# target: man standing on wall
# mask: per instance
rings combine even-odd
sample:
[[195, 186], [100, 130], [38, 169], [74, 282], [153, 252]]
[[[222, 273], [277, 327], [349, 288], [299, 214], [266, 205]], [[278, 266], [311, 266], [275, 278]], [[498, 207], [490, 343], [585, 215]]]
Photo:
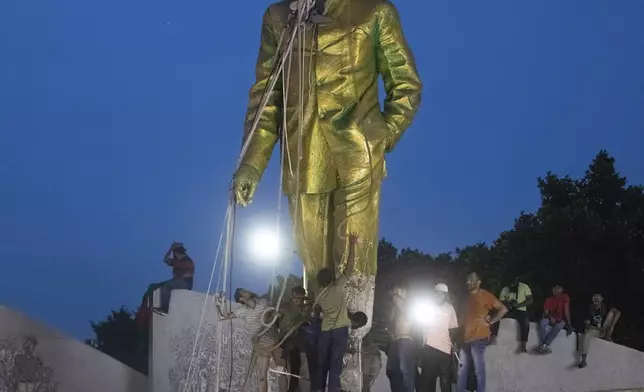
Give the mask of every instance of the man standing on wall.
[[392, 392], [413, 392], [415, 387], [416, 365], [416, 345], [412, 338], [412, 322], [406, 288], [401, 285], [396, 285], [392, 291], [392, 299], [394, 306], [389, 325], [392, 341], [387, 354], [387, 358], [386, 373], [389, 379]]
[[[527, 343], [529, 334], [530, 326], [527, 307], [533, 303], [533, 297], [530, 287], [519, 280], [521, 279], [517, 276], [512, 284], [503, 288], [499, 298], [501, 301], [509, 310], [506, 317], [515, 319], [518, 322], [520, 331], [520, 341], [519, 352], [523, 353], [527, 352]], [[495, 344], [499, 329], [499, 322], [491, 326], [491, 337], [490, 344]]]
[[553, 287], [553, 296], [549, 297], [544, 303], [544, 314], [542, 319], [539, 324], [541, 343], [537, 351], [547, 354], [551, 352], [550, 346], [561, 330], [567, 327], [567, 334], [570, 335], [572, 331], [570, 325], [571, 325], [570, 310], [570, 299], [560, 284]]
[[435, 308], [435, 314], [430, 324], [422, 327], [423, 331], [423, 347], [421, 353], [421, 376], [419, 382], [420, 392], [435, 392], [437, 379], [440, 381], [440, 391], [451, 391], [452, 348], [453, 350], [452, 337], [458, 327], [458, 322], [454, 308], [448, 301], [448, 289], [447, 285], [440, 283], [435, 286], [436, 297]]
[[[463, 334], [463, 344], [460, 351], [461, 366], [458, 373], [457, 392], [465, 392], [471, 364], [473, 363], [477, 383], [476, 392], [485, 392], [486, 384], [486, 376], [484, 354], [490, 338], [490, 326], [496, 324], [504, 317], [508, 310], [496, 297], [487, 291], [480, 288], [481, 279], [478, 273], [473, 272], [468, 275], [466, 283], [469, 293], [462, 318]], [[490, 313], [496, 314], [491, 318]]]

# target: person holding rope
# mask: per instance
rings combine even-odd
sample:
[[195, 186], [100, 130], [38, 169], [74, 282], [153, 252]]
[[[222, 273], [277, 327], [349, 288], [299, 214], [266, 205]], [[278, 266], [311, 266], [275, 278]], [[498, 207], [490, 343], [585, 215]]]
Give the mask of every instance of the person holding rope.
[[280, 316], [277, 322], [280, 338], [285, 341], [282, 344], [282, 356], [287, 364], [287, 370], [292, 376], [289, 381], [288, 392], [295, 392], [299, 391], [299, 379], [301, 367], [301, 353], [307, 354], [307, 362], [311, 362], [314, 351], [310, 349], [311, 344], [306, 341], [306, 337], [302, 330], [304, 325], [309, 324], [309, 314], [306, 303], [306, 291], [302, 286], [292, 287], [291, 294], [291, 301], [285, 308], [280, 310]]
[[318, 358], [317, 371], [312, 379], [312, 391], [325, 391], [327, 376], [328, 376], [328, 392], [341, 392], [340, 379], [344, 355], [347, 350], [349, 339], [349, 329], [352, 324], [347, 307], [346, 293], [347, 275], [352, 273], [355, 262], [355, 248], [360, 236], [352, 232], [349, 236], [349, 251], [345, 270], [337, 278], [334, 269], [327, 268], [320, 270], [317, 275], [317, 280], [321, 289], [316, 299], [316, 303], [322, 313], [322, 320], [321, 331], [318, 341]]
[[[273, 359], [276, 365], [282, 366], [281, 348], [276, 347], [280, 341], [275, 327], [266, 329], [263, 325], [264, 316], [270, 308], [267, 300], [261, 299], [254, 293], [244, 289], [238, 288], [235, 293], [234, 298], [236, 303], [240, 304], [240, 306], [226, 315], [222, 313], [221, 308], [217, 305], [218, 311], [222, 320], [227, 320], [237, 318], [241, 320], [247, 332], [251, 337], [253, 345], [253, 353], [250, 366], [255, 368], [258, 378], [258, 392], [268, 392], [268, 375], [271, 359]], [[279, 391], [285, 391], [285, 382], [284, 377], [278, 376]]]

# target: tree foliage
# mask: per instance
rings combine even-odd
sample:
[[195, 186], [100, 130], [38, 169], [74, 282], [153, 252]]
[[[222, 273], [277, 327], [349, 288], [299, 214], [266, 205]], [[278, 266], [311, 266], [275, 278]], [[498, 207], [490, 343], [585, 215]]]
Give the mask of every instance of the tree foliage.
[[383, 327], [377, 322], [388, 307], [387, 287], [395, 282], [408, 281], [420, 281], [427, 285], [442, 281], [449, 284], [457, 306], [460, 302], [465, 274], [472, 269], [482, 274], [485, 288], [497, 294], [515, 276], [520, 275], [532, 288], [536, 303], [532, 308], [533, 318], [539, 317], [543, 300], [549, 295], [554, 284], [562, 284], [572, 298], [573, 316], [588, 305], [592, 294], [601, 293], [611, 305], [618, 307], [623, 314], [614, 336], [617, 342], [642, 350], [644, 346], [644, 304], [641, 300], [644, 296], [644, 192], [643, 186], [632, 186], [615, 170], [615, 160], [605, 151], [599, 151], [582, 178], [576, 179], [549, 172], [537, 181], [542, 203], [535, 213], [521, 212], [511, 229], [505, 231], [489, 246], [482, 243], [455, 250], [453, 255], [442, 254], [435, 257], [416, 250], [404, 249], [399, 251], [389, 242], [382, 240], [379, 247], [376, 309], [381, 314], [373, 315], [377, 330]]
[[90, 323], [92, 329], [96, 338], [86, 341], [86, 343], [130, 367], [147, 375], [147, 364], [148, 360], [147, 347], [147, 335], [137, 327], [134, 313], [123, 307], [118, 310], [111, 310], [107, 317], [103, 320]]

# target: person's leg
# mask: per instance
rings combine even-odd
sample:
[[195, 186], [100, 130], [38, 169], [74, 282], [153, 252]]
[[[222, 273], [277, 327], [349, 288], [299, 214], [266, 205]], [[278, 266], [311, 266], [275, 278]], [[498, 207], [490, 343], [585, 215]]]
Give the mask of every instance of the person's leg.
[[530, 325], [529, 319], [527, 311], [517, 311], [516, 318], [514, 318], [518, 321], [520, 330], [520, 346], [519, 350], [522, 352], [527, 352], [527, 342], [529, 337]]
[[[441, 392], [451, 392], [451, 366], [452, 362], [451, 355], [440, 351], [437, 354], [436, 362], [437, 362], [438, 375], [440, 382], [440, 387]], [[434, 380], [434, 391], [436, 383]]]
[[268, 392], [268, 371], [270, 363], [270, 356], [265, 354], [257, 354], [256, 365], [257, 377], [258, 383], [257, 388], [258, 386], [258, 392]]
[[615, 308], [612, 308], [607, 315], [606, 320], [604, 324], [605, 332], [600, 338], [604, 339], [608, 341], [612, 341], [612, 335], [614, 328], [621, 316], [621, 312]]
[[459, 354], [460, 360], [460, 367], [458, 371], [457, 380], [457, 392], [466, 392], [468, 377], [472, 364], [472, 346], [469, 342], [463, 344]]
[[543, 345], [547, 335], [548, 331], [549, 321], [547, 318], [544, 318], [539, 321], [539, 339], [540, 345]]
[[329, 364], [332, 339], [331, 331], [321, 331], [318, 339], [317, 358], [317, 366], [315, 372], [315, 378], [312, 380], [313, 384], [312, 391], [323, 391], [326, 387], [326, 382], [329, 370]]
[[419, 390], [423, 392], [436, 392], [436, 382], [439, 375], [436, 357], [436, 350], [433, 348], [425, 345], [422, 350], [421, 373], [419, 385]]
[[186, 277], [184, 279], [186, 283], [186, 288], [184, 289], [191, 290], [193, 289], [194, 281], [194, 277]]
[[477, 381], [476, 383], [477, 387], [476, 392], [485, 392], [486, 382], [486, 377], [485, 360], [484, 356], [487, 345], [486, 339], [472, 342], [471, 347], [472, 358], [474, 366], [474, 369]]
[[400, 371], [402, 378], [402, 385], [404, 392], [414, 392], [415, 388], [415, 379], [417, 371], [417, 366], [416, 355], [414, 343], [411, 339], [403, 339], [401, 346]]
[[587, 367], [587, 356], [591, 342], [600, 335], [600, 331], [596, 328], [588, 327], [585, 332], [585, 333], [579, 336], [579, 352], [581, 359], [579, 366], [581, 368]]
[[293, 347], [288, 353], [288, 360], [289, 368], [288, 372], [293, 375], [289, 377], [288, 390], [290, 392], [295, 392], [299, 390], [299, 378], [293, 376], [299, 376], [301, 368], [301, 351], [297, 347]]
[[390, 388], [392, 392], [398, 392], [400, 389], [401, 380], [400, 367], [400, 351], [399, 347], [400, 343], [400, 340], [394, 340], [390, 345], [387, 355], [386, 374], [390, 382]]
[[553, 325], [547, 333], [545, 337], [543, 342], [546, 346], [550, 346], [561, 330], [565, 327], [566, 323], [563, 321], [561, 321], [554, 325]]
[[334, 329], [332, 331], [332, 342], [330, 355], [328, 389], [329, 392], [340, 392], [341, 390], [340, 378], [342, 371], [344, 354], [346, 353], [349, 336], [349, 328], [347, 327]]

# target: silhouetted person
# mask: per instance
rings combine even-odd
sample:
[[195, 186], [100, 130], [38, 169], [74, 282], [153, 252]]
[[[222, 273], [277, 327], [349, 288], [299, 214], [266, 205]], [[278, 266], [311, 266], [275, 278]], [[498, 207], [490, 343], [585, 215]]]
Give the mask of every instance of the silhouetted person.
[[441, 392], [451, 390], [451, 382], [453, 343], [452, 339], [458, 327], [457, 317], [454, 308], [448, 301], [448, 286], [440, 282], [435, 288], [434, 314], [430, 315], [427, 325], [421, 325], [423, 336], [423, 346], [421, 350], [421, 371], [418, 392], [436, 392], [436, 381], [439, 380]]
[[172, 279], [161, 284], [161, 311], [167, 313], [169, 308], [170, 299], [172, 291], [181, 289], [186, 290], [192, 290], [194, 281], [195, 266], [191, 258], [187, 255], [187, 251], [183, 244], [179, 242], [174, 242], [166, 254], [164, 258], [165, 263], [172, 267], [173, 271], [173, 275]]
[[[530, 287], [526, 284], [520, 281], [520, 277], [516, 277], [512, 284], [503, 288], [499, 297], [500, 301], [508, 308], [508, 312], [505, 317], [514, 319], [519, 323], [520, 337], [520, 341], [519, 352], [527, 352], [527, 344], [530, 328], [530, 324], [527, 309], [527, 307], [533, 303], [533, 297]], [[491, 339], [490, 344], [495, 344], [499, 329], [499, 322], [491, 326]]]
[[585, 327], [582, 333], [578, 334], [578, 344], [581, 360], [579, 364], [579, 368], [583, 368], [587, 366], [587, 356], [592, 340], [600, 337], [609, 341], [614, 327], [621, 314], [616, 308], [608, 309], [601, 294], [595, 294], [592, 298], [592, 303], [589, 307], [588, 311], [584, 320]]

